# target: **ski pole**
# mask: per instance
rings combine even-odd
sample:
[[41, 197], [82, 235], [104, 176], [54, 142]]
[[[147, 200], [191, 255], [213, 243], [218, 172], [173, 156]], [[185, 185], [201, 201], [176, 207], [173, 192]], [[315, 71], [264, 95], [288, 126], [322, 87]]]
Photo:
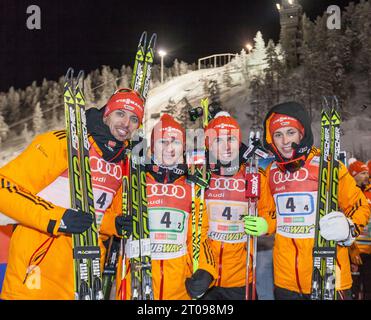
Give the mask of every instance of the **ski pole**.
[[[260, 186], [260, 182], [258, 170], [258, 159], [255, 153], [248, 159], [246, 170], [246, 195], [248, 207], [248, 215], [257, 217], [257, 202], [259, 198]], [[247, 239], [246, 272], [246, 276], [245, 299], [250, 301], [250, 284], [249, 280], [250, 262], [250, 258], [251, 260], [252, 267], [251, 300], [256, 300], [256, 265], [257, 243], [257, 237], [255, 236], [247, 235]], [[250, 147], [255, 139], [259, 139], [260, 136], [258, 132], [256, 134], [252, 131], [249, 136], [250, 142]]]

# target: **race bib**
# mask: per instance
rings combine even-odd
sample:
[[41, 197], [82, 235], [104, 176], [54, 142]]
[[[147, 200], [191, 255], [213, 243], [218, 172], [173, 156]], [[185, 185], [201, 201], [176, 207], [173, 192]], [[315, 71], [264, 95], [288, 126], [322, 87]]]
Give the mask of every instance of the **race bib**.
[[317, 192], [294, 192], [292, 193], [279, 193], [274, 195], [277, 213], [277, 233], [288, 238], [314, 238], [317, 196]]
[[207, 206], [209, 221], [209, 228], [208, 237], [214, 240], [232, 243], [239, 243], [246, 242], [247, 237], [244, 231], [244, 224], [242, 220], [242, 217], [247, 214], [247, 202], [233, 201], [207, 200]]
[[103, 217], [105, 212], [107, 209], [111, 204], [113, 200], [114, 194], [114, 192], [110, 190], [102, 189], [98, 187], [94, 187], [93, 189], [94, 199], [95, 204], [94, 204], [96, 215], [96, 220], [98, 227], [99, 228], [102, 222]]
[[157, 260], [164, 260], [177, 258], [186, 254], [187, 247], [186, 245], [187, 233], [188, 213], [182, 210], [172, 208], [160, 207], [156, 207], [154, 208], [149, 208], [149, 224], [151, 244], [151, 251], [152, 259]]

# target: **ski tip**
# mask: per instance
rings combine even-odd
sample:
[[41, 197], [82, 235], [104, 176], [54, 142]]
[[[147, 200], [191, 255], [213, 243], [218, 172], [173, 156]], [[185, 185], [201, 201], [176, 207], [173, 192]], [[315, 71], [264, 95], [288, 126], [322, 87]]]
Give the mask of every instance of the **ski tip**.
[[339, 103], [338, 99], [336, 95], [334, 95], [333, 98], [333, 109], [338, 110], [339, 110]]
[[72, 80], [74, 72], [74, 69], [71, 67], [69, 67], [66, 73], [65, 78], [65, 79], [70, 80]]
[[208, 106], [209, 102], [208, 97], [204, 98], [202, 98], [201, 101], [201, 106], [204, 108]]
[[150, 39], [149, 46], [149, 47], [154, 48], [157, 38], [157, 33], [153, 33]]
[[328, 100], [326, 96], [323, 96], [322, 99], [322, 106], [323, 110], [325, 108], [329, 108], [329, 104]]
[[81, 79], [82, 81], [82, 86], [84, 82], [83, 83], [84, 77], [84, 71], [82, 70], [80, 70], [77, 76], [77, 78], [76, 82], [78, 86], [80, 82]]
[[322, 99], [322, 108], [325, 109], [325, 108], [333, 110], [339, 110], [339, 101], [336, 95], [332, 95], [334, 96], [323, 96]]
[[139, 47], [141, 46], [145, 46], [146, 44], [147, 35], [147, 31], [143, 31], [139, 41]]

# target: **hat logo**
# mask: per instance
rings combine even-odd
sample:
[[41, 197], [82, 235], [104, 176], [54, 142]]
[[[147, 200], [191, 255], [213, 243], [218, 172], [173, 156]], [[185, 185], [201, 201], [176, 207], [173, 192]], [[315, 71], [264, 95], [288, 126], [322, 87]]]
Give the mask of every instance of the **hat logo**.
[[227, 124], [223, 123], [219, 125], [214, 128], [222, 128], [220, 129], [228, 128], [232, 128], [236, 129], [236, 126], [229, 124]]
[[124, 98], [126, 99], [118, 99], [114, 102], [121, 102], [126, 106], [124, 107], [129, 107], [129, 105], [132, 109], [134, 105], [136, 107], [138, 108], [143, 109], [141, 105], [140, 105], [134, 101], [128, 98]]

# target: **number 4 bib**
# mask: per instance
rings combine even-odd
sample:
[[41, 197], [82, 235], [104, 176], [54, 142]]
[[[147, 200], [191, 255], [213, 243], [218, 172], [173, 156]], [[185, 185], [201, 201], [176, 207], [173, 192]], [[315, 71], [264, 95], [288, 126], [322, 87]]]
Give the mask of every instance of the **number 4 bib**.
[[209, 218], [209, 228], [208, 237], [214, 240], [221, 241], [232, 243], [238, 243], [245, 242], [247, 237], [244, 231], [244, 225], [242, 220], [242, 216], [247, 214], [247, 202], [233, 201], [207, 200], [207, 207]]
[[314, 238], [315, 226], [315, 214], [316, 208], [317, 192], [294, 192], [292, 193], [279, 193], [274, 195], [277, 213], [277, 233], [288, 238]]
[[153, 208], [149, 208], [149, 224], [151, 244], [151, 251], [152, 259], [157, 260], [174, 259], [186, 254], [187, 247], [186, 243], [188, 224], [188, 213], [182, 210], [172, 208], [160, 207]]

